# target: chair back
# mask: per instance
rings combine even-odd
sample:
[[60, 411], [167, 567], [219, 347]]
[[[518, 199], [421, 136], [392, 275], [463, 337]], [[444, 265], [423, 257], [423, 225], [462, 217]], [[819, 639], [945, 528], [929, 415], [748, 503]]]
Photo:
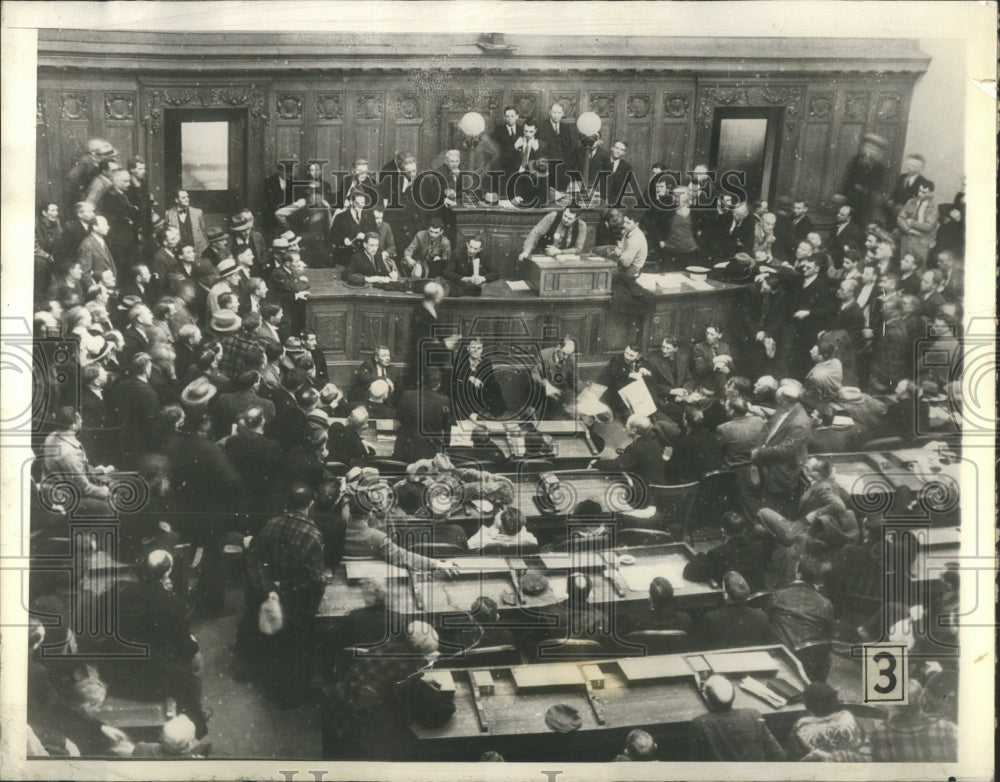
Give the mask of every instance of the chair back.
[[675, 541], [674, 537], [669, 533], [665, 531], [645, 528], [627, 528], [616, 531], [615, 538], [616, 544], [628, 547], [642, 546], [670, 543]]
[[392, 475], [405, 476], [408, 464], [402, 461], [388, 458], [378, 457], [373, 457], [365, 461], [365, 466], [372, 467], [379, 471], [380, 476]]
[[480, 647], [468, 650], [462, 655], [444, 658], [435, 662], [435, 668], [441, 669], [464, 668], [470, 667], [483, 668], [517, 665], [522, 663], [521, 653], [515, 646], [507, 644], [494, 646]]
[[537, 544], [522, 544], [500, 543], [495, 542], [484, 546], [481, 550], [482, 555], [487, 556], [517, 556], [534, 554], [538, 553], [539, 548]]
[[346, 463], [338, 461], [326, 462], [325, 467], [326, 471], [333, 477], [341, 477], [345, 476], [349, 469], [349, 467]]
[[658, 484], [650, 484], [649, 488], [651, 492], [653, 502], [664, 526], [673, 526], [686, 533], [697, 492], [698, 486], [697, 482], [670, 485]]
[[440, 559], [443, 558], [450, 558], [467, 554], [467, 550], [453, 543], [429, 541], [431, 542], [421, 542], [415, 543], [408, 547], [408, 551], [427, 557]]
[[725, 512], [739, 509], [739, 486], [736, 472], [725, 470], [706, 473], [700, 481], [691, 514], [691, 522], [686, 534], [690, 543], [698, 539], [721, 537], [720, 521]]
[[679, 653], [688, 651], [690, 647], [690, 638], [687, 632], [679, 630], [641, 630], [628, 633], [624, 640], [629, 643], [640, 644], [646, 646], [646, 655], [669, 654]]

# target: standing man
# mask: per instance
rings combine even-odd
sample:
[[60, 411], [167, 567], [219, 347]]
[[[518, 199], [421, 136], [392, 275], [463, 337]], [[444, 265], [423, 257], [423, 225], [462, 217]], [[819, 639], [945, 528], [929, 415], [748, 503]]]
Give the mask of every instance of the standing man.
[[249, 248], [253, 254], [253, 261], [251, 266], [254, 271], [255, 276], [261, 276], [269, 259], [266, 246], [262, 234], [255, 229], [253, 214], [248, 208], [244, 208], [230, 219], [230, 250], [232, 257], [236, 258], [243, 252], [244, 248]]
[[109, 227], [109, 231], [106, 240], [112, 255], [119, 267], [128, 268], [136, 261], [139, 250], [139, 231], [140, 211], [128, 199], [127, 192], [131, 184], [131, 176], [128, 171], [120, 169], [111, 174], [112, 185], [101, 198], [99, 211], [106, 217]]
[[908, 154], [904, 161], [903, 172], [897, 176], [893, 189], [886, 205], [889, 211], [886, 218], [895, 218], [903, 207], [912, 199], [918, 197], [920, 187], [926, 185], [929, 181], [922, 174], [925, 163], [923, 156], [918, 154]]
[[306, 267], [298, 253], [287, 252], [284, 257], [282, 265], [273, 272], [267, 283], [274, 300], [288, 316], [292, 333], [300, 333], [305, 325], [305, 301], [309, 296], [310, 281], [305, 273]]
[[[253, 645], [271, 652], [266, 658], [273, 698], [285, 706], [295, 706], [306, 700], [311, 669], [309, 658], [315, 614], [325, 589], [323, 536], [310, 515], [314, 499], [313, 490], [301, 483], [295, 483], [288, 492], [284, 513], [269, 520], [254, 538], [247, 554], [247, 582], [246, 609], [238, 630], [237, 647], [239, 657], [245, 665], [254, 661]], [[260, 638], [257, 626], [259, 606], [272, 594], [278, 595], [284, 620], [282, 628], [273, 636]]]
[[548, 202], [549, 171], [547, 159], [548, 145], [538, 137], [538, 124], [534, 118], [528, 117], [521, 126], [522, 136], [514, 141], [513, 154], [517, 156], [515, 166], [505, 185], [504, 193], [509, 200], [520, 198], [522, 202], [537, 206], [543, 205]]
[[610, 168], [611, 173], [607, 181], [606, 199], [611, 206], [619, 206], [623, 193], [625, 185], [629, 177], [632, 167], [630, 163], [623, 158], [627, 152], [627, 145], [625, 141], [617, 138], [612, 145], [610, 152], [611, 164]]
[[499, 181], [497, 191], [503, 193], [506, 179], [518, 170], [521, 162], [520, 155], [515, 147], [518, 139], [522, 136], [523, 126], [519, 121], [518, 110], [513, 106], [506, 106], [503, 110], [504, 122], [492, 130], [491, 135], [498, 148], [499, 153], [494, 165], [501, 172], [502, 176]]
[[118, 267], [107, 241], [110, 229], [108, 221], [103, 216], [99, 215], [93, 219], [88, 236], [81, 242], [77, 252], [77, 258], [80, 264], [84, 275], [81, 281], [85, 288], [94, 282], [100, 279], [103, 272], [110, 269], [118, 276]]
[[348, 207], [333, 218], [329, 236], [334, 254], [334, 261], [346, 265], [350, 263], [353, 256], [363, 249], [366, 234], [377, 231], [374, 218], [368, 208], [368, 198], [363, 190], [356, 190], [348, 194]]
[[367, 187], [372, 190], [376, 190], [376, 183], [370, 171], [369, 161], [363, 158], [359, 158], [354, 161], [352, 169], [351, 175], [342, 182], [341, 191], [341, 200], [338, 202], [346, 205], [352, 193], [359, 192], [363, 192], [363, 188]]
[[814, 232], [815, 228], [811, 219], [808, 215], [808, 206], [806, 202], [802, 200], [794, 200], [792, 208], [792, 215], [791, 224], [793, 237], [798, 242], [806, 240], [809, 233]]
[[[799, 401], [801, 394], [801, 384], [796, 381], [787, 380], [782, 382], [775, 393], [775, 412], [768, 422], [762, 445], [751, 450], [751, 459], [757, 471], [759, 486], [765, 506], [785, 515], [792, 515], [802, 467], [807, 455], [807, 446], [812, 430], [811, 419]], [[752, 483], [754, 467], [751, 472]]]
[[561, 126], [565, 108], [560, 103], [552, 103], [547, 120], [538, 127], [538, 138], [547, 148], [546, 157], [551, 168], [555, 168], [550, 173], [550, 183], [559, 191], [566, 191], [569, 178], [569, 170], [578, 170], [580, 147], [575, 129]]
[[897, 226], [901, 236], [900, 252], [904, 255], [911, 254], [921, 266], [926, 264], [930, 248], [935, 244], [939, 216], [938, 209], [934, 201], [934, 183], [926, 179], [918, 185], [917, 195], [906, 202], [899, 213], [897, 220]]
[[862, 246], [864, 238], [861, 229], [853, 220], [854, 210], [850, 205], [846, 204], [840, 207], [836, 215], [836, 227], [827, 244], [827, 250], [836, 268], [841, 268], [845, 253], [850, 249], [858, 249]]
[[518, 257], [518, 261], [523, 261], [536, 252], [544, 252], [551, 256], [564, 252], [582, 253], [586, 242], [587, 226], [580, 217], [580, 210], [572, 205], [560, 211], [555, 210], [544, 215], [528, 234]]
[[166, 210], [165, 218], [168, 225], [179, 231], [181, 246], [189, 244], [194, 246], [196, 255], [201, 256], [209, 247], [209, 237], [206, 232], [203, 211], [199, 208], [190, 206], [190, 198], [187, 190], [178, 190], [173, 199], [173, 206]]
[[145, 162], [140, 156], [129, 161], [127, 169], [130, 175], [130, 185], [126, 193], [130, 202], [138, 211], [138, 230], [141, 246], [144, 252], [153, 249], [153, 216], [158, 204], [150, 193], [146, 177], [147, 170]]

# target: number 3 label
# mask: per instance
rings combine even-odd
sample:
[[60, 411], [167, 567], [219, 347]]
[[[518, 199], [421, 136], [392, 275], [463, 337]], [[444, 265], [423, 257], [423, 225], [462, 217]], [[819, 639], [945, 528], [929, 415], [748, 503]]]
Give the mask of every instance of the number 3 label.
[[908, 701], [907, 660], [907, 648], [905, 644], [871, 644], [864, 647], [864, 681], [865, 703], [876, 702], [906, 705]]

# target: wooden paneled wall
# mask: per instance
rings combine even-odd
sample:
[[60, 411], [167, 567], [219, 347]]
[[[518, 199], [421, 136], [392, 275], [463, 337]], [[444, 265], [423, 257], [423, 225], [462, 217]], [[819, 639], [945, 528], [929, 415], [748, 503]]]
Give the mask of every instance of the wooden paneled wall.
[[247, 201], [256, 212], [261, 208], [263, 180], [277, 159], [328, 160], [332, 169], [348, 168], [356, 157], [365, 157], [377, 169], [398, 150], [414, 151], [423, 167], [454, 142], [454, 123], [465, 111], [478, 110], [491, 126], [500, 122], [504, 105], [513, 104], [522, 115], [545, 116], [551, 101], [561, 102], [569, 123], [582, 111], [594, 111], [603, 118], [605, 143], [624, 137], [636, 172], [645, 173], [656, 160], [682, 171], [709, 158], [713, 111], [726, 105], [784, 109], [778, 175], [778, 193], [793, 193], [813, 203], [817, 212], [827, 211], [862, 134], [874, 131], [888, 139], [890, 172], [901, 163], [914, 74], [750, 74], [737, 78], [659, 73], [530, 73], [477, 74], [444, 72], [337, 72], [293, 78], [261, 72], [240, 74], [232, 79], [177, 72], [151, 80], [138, 76], [57, 74], [43, 71], [39, 74], [36, 193], [39, 199], [62, 197], [62, 181], [89, 136], [104, 136], [120, 150], [122, 161], [137, 153], [146, 156], [153, 193], [163, 202], [163, 112], [173, 107], [244, 107], [248, 114], [249, 169]]

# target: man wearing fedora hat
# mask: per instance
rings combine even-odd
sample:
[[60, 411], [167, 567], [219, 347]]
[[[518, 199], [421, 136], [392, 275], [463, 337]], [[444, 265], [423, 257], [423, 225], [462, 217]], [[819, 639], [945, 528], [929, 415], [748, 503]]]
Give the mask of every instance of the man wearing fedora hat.
[[91, 181], [98, 173], [101, 161], [113, 159], [119, 152], [106, 140], [99, 138], [92, 138], [87, 141], [84, 149], [67, 176], [66, 187], [66, 207], [70, 206], [84, 197]]
[[211, 334], [220, 338], [236, 332], [241, 328], [242, 320], [235, 312], [227, 309], [220, 309], [212, 314], [210, 322], [207, 331]]
[[230, 249], [233, 257], [238, 257], [244, 248], [249, 248], [254, 259], [250, 265], [256, 275], [263, 273], [268, 257], [267, 246], [261, 233], [255, 229], [253, 214], [248, 208], [244, 208], [230, 219]]
[[[260, 350], [259, 342], [256, 337], [256, 333], [261, 324], [260, 314], [256, 313], [248, 313], [241, 321], [240, 327], [237, 331], [231, 332], [222, 337], [221, 344], [223, 351], [223, 357], [220, 363], [220, 369], [227, 377], [234, 378], [241, 373], [249, 369], [260, 369], [259, 365], [250, 366], [251, 351]], [[259, 364], [261, 354], [257, 352], [256, 357]]]
[[218, 279], [209, 290], [206, 299], [209, 316], [213, 316], [222, 309], [219, 303], [219, 297], [224, 293], [237, 293], [238, 288], [237, 279], [240, 267], [233, 258], [222, 259], [216, 269]]
[[280, 305], [289, 321], [292, 332], [301, 332], [305, 325], [305, 300], [309, 297], [310, 281], [306, 273], [306, 266], [299, 254], [290, 252], [285, 255], [282, 265], [272, 273], [268, 281], [275, 303]]
[[[231, 257], [230, 240], [229, 235], [223, 230], [217, 227], [213, 227], [208, 230], [206, 235], [208, 246], [200, 253], [200, 257], [211, 265], [212, 268], [216, 268], [222, 260]], [[182, 240], [182, 246], [185, 244]]]
[[155, 418], [161, 407], [161, 402], [156, 392], [149, 384], [153, 364], [148, 353], [139, 352], [125, 362], [126, 374], [109, 391], [109, 404], [119, 428], [117, 457], [119, 467], [127, 469], [137, 465], [139, 456], [147, 451], [151, 444]]

